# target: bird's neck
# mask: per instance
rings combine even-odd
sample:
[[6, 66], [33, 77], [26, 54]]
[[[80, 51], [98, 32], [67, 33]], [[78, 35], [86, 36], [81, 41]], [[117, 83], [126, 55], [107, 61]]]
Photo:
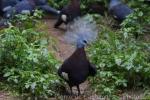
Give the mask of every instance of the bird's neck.
[[77, 48], [74, 53], [74, 57], [75, 55], [78, 59], [78, 57], [81, 58], [86, 57], [86, 55], [84, 47], [80, 48]]

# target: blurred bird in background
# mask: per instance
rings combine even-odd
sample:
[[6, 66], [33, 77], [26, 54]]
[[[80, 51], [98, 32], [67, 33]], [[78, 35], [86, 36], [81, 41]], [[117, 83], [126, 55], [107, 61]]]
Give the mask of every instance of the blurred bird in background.
[[106, 9], [105, 4], [106, 3], [102, 2], [97, 1], [97, 2], [90, 3], [90, 5], [88, 5], [87, 9], [90, 13], [94, 13], [99, 14], [103, 16], [105, 15], [105, 11], [107, 11], [107, 7]]
[[4, 20], [3, 18], [0, 22], [0, 26], [6, 25], [4, 24], [15, 15], [18, 14], [24, 14], [28, 13], [32, 14], [33, 13], [35, 9], [40, 9], [50, 14], [57, 15], [61, 14], [60, 13], [60, 11], [53, 8], [49, 6], [47, 0], [1, 0], [0, 3], [0, 13], [2, 17], [3, 15]]
[[80, 0], [71, 0], [68, 5], [67, 5], [63, 8], [62, 9], [59, 16], [57, 21], [54, 26], [56, 28], [57, 28], [63, 23], [67, 24], [72, 21], [76, 18], [80, 16], [81, 16], [80, 4]]
[[59, 15], [60, 13], [60, 11], [56, 9], [55, 9], [50, 6], [49, 5], [47, 0], [34, 0], [36, 7], [37, 8], [42, 10], [49, 14], [55, 15]]
[[134, 11], [130, 8], [125, 4], [124, 4], [119, 0], [110, 0], [109, 5], [109, 11], [112, 16], [117, 20], [121, 22], [127, 17], [125, 16], [127, 16], [133, 12]]
[[10, 16], [6, 16], [9, 14], [7, 13], [12, 13], [10, 11], [15, 5], [21, 1], [22, 0], [0, 0], [0, 15], [7, 18], [8, 17]]

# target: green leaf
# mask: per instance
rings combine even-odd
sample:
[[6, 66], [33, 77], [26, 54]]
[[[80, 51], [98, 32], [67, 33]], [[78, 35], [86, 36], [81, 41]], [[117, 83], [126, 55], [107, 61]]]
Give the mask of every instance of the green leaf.
[[11, 72], [8, 72], [3, 75], [5, 77], [9, 77], [11, 74]]

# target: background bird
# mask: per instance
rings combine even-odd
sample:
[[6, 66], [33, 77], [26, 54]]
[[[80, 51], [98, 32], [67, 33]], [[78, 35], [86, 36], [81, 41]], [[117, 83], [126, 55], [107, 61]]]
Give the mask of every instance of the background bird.
[[36, 6], [34, 1], [32, 0], [22, 0], [22, 1], [18, 3], [14, 6], [15, 12], [15, 14], [20, 14], [29, 13], [33, 13], [33, 11], [34, 11]]
[[[1, 26], [5, 25], [8, 21], [10, 19], [15, 15], [18, 14], [23, 14], [28, 13], [32, 14], [35, 10], [36, 9], [40, 9], [48, 13], [55, 15], [59, 15], [60, 11], [57, 10], [49, 6], [47, 0], [2, 0], [1, 2], [0, 0], [0, 5], [1, 9], [0, 7], [1, 11], [0, 9], [1, 15], [5, 18], [0, 21], [0, 26]], [[5, 20], [6, 19], [8, 20]]]
[[3, 17], [7, 19], [8, 19], [12, 18], [15, 14], [28, 13], [34, 12], [33, 11], [35, 8], [35, 4], [33, 0], [2, 0], [1, 3], [2, 6], [1, 9], [3, 12]]
[[80, 95], [80, 90], [79, 85], [84, 82], [87, 78], [89, 76], [95, 76], [96, 72], [96, 67], [90, 63], [86, 55], [86, 53], [84, 49], [85, 46], [96, 39], [97, 33], [96, 27], [95, 23], [94, 23], [82, 18], [79, 18], [69, 25], [68, 29], [66, 33], [65, 38], [69, 43], [76, 44], [76, 49], [72, 55], [67, 59], [66, 59], [62, 65], [58, 70], [58, 75], [65, 80], [68, 84], [71, 90], [71, 95], [72, 93], [72, 87], [75, 86], [77, 87], [78, 91], [78, 95]]
[[126, 5], [124, 4], [119, 0], [110, 0], [109, 6], [109, 10], [110, 14], [112, 14], [113, 17], [119, 21], [121, 21], [122, 22], [126, 17], [127, 16], [133, 12], [133, 10]]
[[63, 8], [62, 9], [59, 16], [57, 21], [55, 25], [53, 26], [56, 28], [57, 28], [63, 23], [67, 24], [72, 21], [76, 18], [80, 16], [81, 16], [80, 4], [80, 0], [71, 0], [68, 5]]
[[49, 6], [47, 0], [21, 0], [23, 1], [19, 2], [14, 6], [15, 12], [17, 15], [19, 13], [20, 14], [24, 12], [27, 12], [32, 13], [36, 8], [39, 9], [40, 9], [48, 13], [57, 15], [61, 12]]
[[11, 10], [13, 6], [14, 7], [17, 3], [21, 1], [22, 0], [0, 0], [0, 12], [1, 16], [6, 17], [6, 13], [9, 12], [10, 8]]
[[99, 1], [91, 3], [90, 4], [89, 6], [88, 4], [87, 10], [89, 10], [91, 14], [92, 13], [96, 13], [101, 15], [104, 16], [105, 12], [106, 10], [107, 12], [107, 8], [105, 6], [104, 2], [97, 2]]
[[47, 13], [55, 15], [59, 15], [60, 13], [60, 11], [56, 9], [55, 9], [48, 5], [48, 1], [46, 0], [34, 0], [36, 7], [37, 8], [42, 10], [46, 12]]

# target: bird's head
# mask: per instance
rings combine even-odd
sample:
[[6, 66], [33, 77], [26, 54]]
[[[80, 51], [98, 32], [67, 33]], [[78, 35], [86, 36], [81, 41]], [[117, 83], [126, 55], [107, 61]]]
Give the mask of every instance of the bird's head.
[[77, 48], [81, 48], [85, 47], [88, 43], [87, 42], [85, 39], [81, 39], [77, 40]]

